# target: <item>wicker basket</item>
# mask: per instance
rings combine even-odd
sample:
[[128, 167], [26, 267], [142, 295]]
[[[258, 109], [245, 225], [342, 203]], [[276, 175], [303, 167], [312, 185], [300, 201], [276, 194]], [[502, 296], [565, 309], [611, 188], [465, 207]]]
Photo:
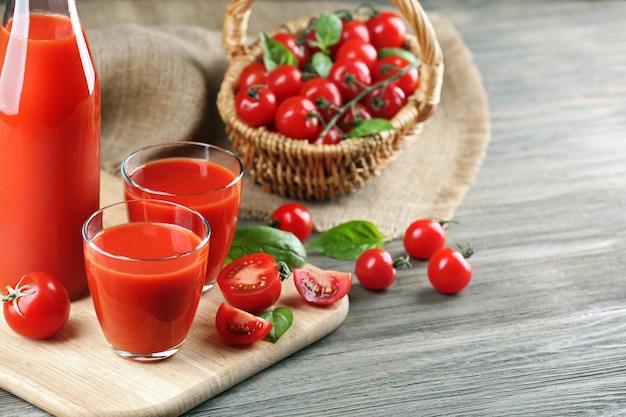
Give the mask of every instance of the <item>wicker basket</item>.
[[[439, 101], [443, 75], [443, 56], [430, 21], [417, 0], [390, 0], [407, 21], [414, 34], [407, 35], [403, 46], [420, 58], [420, 83], [417, 91], [409, 99], [407, 105], [390, 121], [396, 129], [365, 138], [346, 139], [335, 145], [314, 145], [302, 140], [293, 140], [279, 133], [262, 128], [252, 128], [238, 118], [234, 105], [235, 86], [240, 73], [246, 65], [261, 56], [262, 50], [258, 41], [250, 45], [245, 41], [252, 0], [232, 0], [224, 20], [222, 45], [229, 59], [229, 66], [226, 72], [218, 95], [217, 106], [234, 149], [241, 158], [244, 166], [254, 181], [262, 186], [265, 191], [301, 200], [327, 200], [353, 191], [379, 172], [401, 148], [402, 140], [419, 134], [422, 123], [434, 112]], [[270, 36], [281, 30], [295, 34], [307, 27], [309, 17], [284, 23], [280, 28], [267, 32]]]

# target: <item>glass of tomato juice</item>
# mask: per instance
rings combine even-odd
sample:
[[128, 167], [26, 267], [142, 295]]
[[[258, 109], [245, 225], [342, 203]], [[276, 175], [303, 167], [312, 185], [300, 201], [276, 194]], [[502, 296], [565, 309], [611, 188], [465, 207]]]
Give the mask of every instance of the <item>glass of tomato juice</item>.
[[205, 279], [211, 229], [205, 218], [198, 212], [185, 206], [170, 202], [157, 200], [135, 200], [112, 204], [97, 211], [86, 220], [82, 228], [83, 246], [88, 286], [100, 326], [107, 342], [119, 356], [142, 361], [154, 361], [164, 359], [176, 353], [185, 340], [197, 311]]
[[211, 248], [203, 291], [210, 289], [215, 283], [218, 273], [224, 266], [236, 229], [240, 210], [243, 174], [243, 167], [241, 161], [234, 153], [215, 145], [199, 142], [179, 141], [148, 146], [135, 151], [124, 159], [121, 170], [126, 200], [143, 199], [157, 199], [171, 201], [191, 207], [201, 213], [209, 222], [211, 229]]

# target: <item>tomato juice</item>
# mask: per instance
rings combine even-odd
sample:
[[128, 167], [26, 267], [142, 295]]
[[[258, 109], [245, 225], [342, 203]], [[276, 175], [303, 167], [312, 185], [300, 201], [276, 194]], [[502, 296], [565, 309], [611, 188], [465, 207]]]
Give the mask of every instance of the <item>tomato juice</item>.
[[106, 339], [114, 349], [131, 354], [148, 355], [175, 349], [184, 341], [195, 316], [203, 288], [207, 258], [206, 244], [198, 249], [202, 239], [190, 230], [178, 225], [153, 222], [135, 222], [116, 225], [100, 232], [92, 238], [90, 243], [85, 242], [85, 261], [89, 286], [97, 316]]
[[25, 273], [36, 271], [48, 272], [60, 280], [67, 290], [71, 298], [75, 298], [87, 289], [81, 239], [81, 227], [86, 218], [99, 207], [100, 159], [100, 88], [94, 65], [83, 33], [76, 34], [70, 19], [61, 15], [43, 14], [16, 17], [0, 30], [0, 163], [3, 173], [0, 177], [0, 288], [15, 284]]
[[151, 198], [172, 201], [195, 209], [207, 219], [211, 228], [211, 246], [207, 270], [206, 284], [214, 282], [226, 259], [236, 230], [241, 200], [241, 172], [236, 173], [222, 165], [210, 161], [192, 158], [166, 158], [148, 162], [129, 174], [124, 183], [126, 199], [130, 200]]

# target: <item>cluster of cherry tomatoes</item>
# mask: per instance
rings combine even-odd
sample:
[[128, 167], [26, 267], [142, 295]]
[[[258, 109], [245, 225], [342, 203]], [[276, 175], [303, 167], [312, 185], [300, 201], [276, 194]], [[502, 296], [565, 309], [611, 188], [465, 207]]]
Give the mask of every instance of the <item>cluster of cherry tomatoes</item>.
[[445, 247], [446, 237], [444, 222], [440, 222], [430, 219], [418, 219], [409, 225], [403, 237], [404, 248], [408, 255], [394, 260], [389, 252], [382, 248], [369, 249], [360, 256], [355, 265], [355, 274], [362, 286], [368, 289], [377, 291], [385, 289], [395, 282], [396, 276], [396, 268], [402, 268], [410, 266], [409, 257], [428, 262], [427, 273], [431, 285], [437, 290], [445, 294], [456, 294], [465, 288], [469, 283], [472, 277], [472, 266], [467, 260], [473, 253], [472, 246], [454, 248]]
[[[366, 288], [375, 291], [384, 290], [394, 283], [396, 279], [397, 269], [410, 267], [410, 258], [428, 262], [427, 273], [430, 282], [434, 288], [445, 294], [455, 294], [464, 289], [472, 279], [472, 266], [467, 259], [473, 255], [473, 248], [469, 245], [455, 248], [445, 247], [446, 239], [446, 225], [453, 222], [442, 222], [431, 219], [424, 218], [416, 220], [409, 225], [403, 236], [403, 245], [407, 255], [394, 259], [390, 253], [384, 248], [374, 248], [364, 251], [357, 259], [354, 272], [361, 285]], [[306, 239], [311, 233], [313, 227], [311, 215], [305, 207], [297, 203], [287, 203], [275, 210], [271, 217], [276, 223], [277, 227], [301, 236], [301, 240]]]
[[229, 343], [242, 345], [254, 343], [267, 337], [276, 324], [260, 315], [277, 302], [281, 294], [283, 280], [289, 277], [293, 280], [297, 291], [307, 303], [323, 306], [330, 305], [342, 299], [350, 290], [352, 283], [352, 273], [308, 268], [294, 268], [292, 272], [287, 266], [277, 261], [268, 253], [253, 253], [237, 259], [226, 266], [218, 275], [217, 282], [226, 302], [219, 307], [215, 317], [217, 332]]
[[407, 30], [404, 20], [396, 12], [371, 9], [370, 15], [356, 20], [349, 12], [340, 15], [327, 12], [314, 21], [298, 36], [283, 31], [271, 37], [262, 34], [263, 60], [250, 63], [241, 72], [236, 87], [235, 108], [240, 119], [252, 127], [263, 126], [293, 139], [307, 140], [315, 144], [334, 144], [347, 137], [368, 135], [393, 128], [390, 123], [369, 126], [359, 130], [354, 128], [369, 120], [391, 120], [407, 102], [418, 86], [419, 78], [416, 56], [402, 47]]
[[[280, 297], [282, 289], [282, 282], [286, 279], [292, 279], [298, 293], [307, 303], [323, 306], [331, 305], [340, 300], [349, 292], [352, 285], [352, 273], [303, 267], [290, 270], [288, 266], [266, 253], [259, 252], [250, 254], [237, 259], [227, 265], [218, 275], [217, 283], [226, 301], [218, 309], [215, 319], [217, 331], [227, 342], [234, 344], [251, 344], [263, 339], [274, 329], [274, 323], [261, 317], [260, 313], [272, 307]], [[294, 234], [299, 240], [304, 241], [311, 235], [313, 228], [312, 216], [306, 207], [297, 203], [287, 203], [277, 208], [271, 216], [269, 225]]]

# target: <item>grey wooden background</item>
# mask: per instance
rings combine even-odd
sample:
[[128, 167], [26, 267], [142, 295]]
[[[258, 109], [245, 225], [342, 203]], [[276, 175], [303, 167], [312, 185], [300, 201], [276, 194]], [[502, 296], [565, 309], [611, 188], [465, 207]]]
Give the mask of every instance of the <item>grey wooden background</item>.
[[[626, 1], [546, 1], [426, 0], [421, 3], [428, 12], [436, 12], [452, 21], [464, 38], [482, 74], [491, 107], [492, 140], [478, 178], [457, 213], [459, 224], [448, 230], [450, 243], [471, 241], [475, 248], [473, 282], [458, 296], [442, 296], [430, 288], [425, 275], [425, 264], [414, 262], [413, 269], [399, 272], [398, 282], [384, 293], [370, 293], [356, 284], [351, 291], [350, 311], [344, 324], [331, 335], [186, 413], [190, 416], [402, 416], [406, 415], [447, 416], [515, 415], [544, 416], [626, 415], [626, 126]], [[0, 415], [41, 416], [43, 411], [1, 390]], [[322, 267], [350, 270], [352, 264], [314, 256], [310, 262]], [[392, 254], [402, 254], [400, 242], [387, 245]]]

